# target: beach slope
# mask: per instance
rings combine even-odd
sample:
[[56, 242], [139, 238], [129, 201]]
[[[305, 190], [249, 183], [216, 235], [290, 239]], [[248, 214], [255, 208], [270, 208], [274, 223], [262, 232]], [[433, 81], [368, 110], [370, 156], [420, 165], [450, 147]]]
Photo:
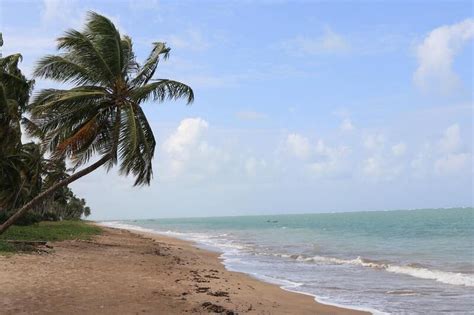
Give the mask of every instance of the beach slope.
[[53, 252], [46, 254], [19, 254], [8, 257], [0, 256], [0, 308], [2, 314], [181, 314], [189, 313], [198, 314], [210, 313], [238, 314], [367, 314], [362, 312], [339, 308], [317, 303], [309, 296], [285, 291], [277, 286], [259, 281], [241, 273], [227, 271], [221, 263], [217, 254], [194, 247], [191, 243], [158, 235], [137, 234], [125, 230], [104, 228], [104, 232], [90, 240], [78, 240], [53, 243]]

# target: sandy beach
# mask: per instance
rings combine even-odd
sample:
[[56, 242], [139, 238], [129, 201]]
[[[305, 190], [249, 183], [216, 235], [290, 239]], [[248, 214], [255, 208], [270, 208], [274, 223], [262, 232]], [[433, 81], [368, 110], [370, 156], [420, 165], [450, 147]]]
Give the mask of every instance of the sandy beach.
[[218, 254], [197, 248], [191, 243], [163, 236], [132, 233], [125, 230], [104, 228], [104, 233], [88, 241], [67, 241], [52, 243], [53, 248], [50, 253], [34, 254], [19, 254], [8, 257], [0, 256], [0, 314], [177, 314], [190, 313], [195, 314], [212, 313], [235, 314], [367, 314], [363, 312], [330, 306], [318, 303], [310, 296], [285, 291], [275, 285], [265, 283], [241, 273], [227, 271], [219, 260]]

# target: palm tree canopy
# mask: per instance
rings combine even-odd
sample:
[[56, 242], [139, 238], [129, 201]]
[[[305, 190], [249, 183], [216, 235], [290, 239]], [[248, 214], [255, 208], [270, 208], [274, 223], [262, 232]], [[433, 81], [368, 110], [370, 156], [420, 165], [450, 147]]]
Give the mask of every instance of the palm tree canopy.
[[158, 42], [153, 43], [153, 49], [143, 64], [136, 62], [131, 39], [126, 36], [122, 37], [110, 19], [90, 11], [84, 31], [70, 30], [58, 39], [59, 54], [46, 56], [39, 61], [34, 72], [35, 76], [73, 85], [71, 89], [46, 89], [36, 94], [29, 108], [33, 122], [39, 127], [44, 135], [44, 142], [54, 157], [69, 157], [76, 167], [85, 164], [94, 155], [110, 157], [107, 164], [109, 168], [119, 162], [121, 173], [127, 174], [132, 173], [136, 178], [135, 185], [149, 184], [152, 176], [152, 163], [156, 142], [150, 125], [141, 107], [142, 103], [148, 101], [162, 102], [166, 100], [185, 98], [189, 105], [194, 99], [192, 88], [182, 83], [166, 79], [154, 79], [159, 60], [168, 58], [170, 49], [164, 43]]
[[17, 65], [22, 59], [21, 54], [14, 54], [4, 57], [0, 57], [0, 155], [9, 152], [15, 151], [21, 144], [20, 117], [26, 109], [30, 94], [35, 81], [27, 80]]
[[3, 209], [13, 207], [24, 202], [25, 198], [38, 190], [38, 177], [34, 177], [35, 169], [28, 169], [34, 166], [32, 163], [36, 153], [31, 144], [22, 144], [21, 139], [22, 134], [20, 124], [22, 115], [26, 109], [29, 98], [34, 82], [25, 78], [18, 66], [23, 57], [19, 54], [13, 54], [4, 57], [0, 57], [0, 216]]

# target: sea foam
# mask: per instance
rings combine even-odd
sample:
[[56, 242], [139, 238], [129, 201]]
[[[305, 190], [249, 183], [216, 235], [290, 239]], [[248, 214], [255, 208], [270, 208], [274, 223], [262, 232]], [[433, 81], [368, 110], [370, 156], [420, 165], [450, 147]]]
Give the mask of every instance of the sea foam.
[[[343, 259], [334, 257], [320, 256], [314, 256], [308, 257], [304, 255], [274, 254], [270, 255], [285, 258], [290, 258], [300, 262], [325, 264], [348, 265], [353, 265], [382, 270], [392, 273], [402, 274], [422, 279], [432, 280], [451, 285], [474, 287], [474, 274], [469, 274], [457, 273], [412, 266], [402, 266], [386, 262], [382, 262], [359, 257], [352, 259]], [[213, 239], [208, 235], [204, 233], [183, 233], [172, 231], [159, 231], [114, 221], [100, 223], [101, 225], [111, 227], [120, 228], [142, 232], [167, 235], [194, 241], [221, 250], [226, 254], [235, 254], [240, 250], [244, 250], [246, 246], [232, 242]], [[253, 253], [257, 254], [269, 255], [264, 253]]]
[[332, 257], [318, 256], [306, 257], [303, 255], [292, 255], [279, 254], [275, 255], [285, 258], [291, 258], [301, 262], [346, 265], [353, 265], [365, 267], [382, 270], [393, 273], [402, 274], [422, 279], [433, 280], [446, 284], [473, 287], [474, 285], [474, 275], [436, 270], [420, 267], [395, 265], [390, 263], [380, 262], [359, 257], [352, 259], [343, 259]]

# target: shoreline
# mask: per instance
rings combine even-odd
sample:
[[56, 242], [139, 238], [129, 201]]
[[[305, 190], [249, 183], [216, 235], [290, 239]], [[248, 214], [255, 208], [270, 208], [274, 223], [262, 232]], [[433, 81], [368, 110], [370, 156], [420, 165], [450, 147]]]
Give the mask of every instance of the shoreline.
[[101, 226], [104, 232], [88, 241], [75, 240], [52, 243], [53, 251], [48, 254], [19, 254], [8, 257], [0, 257], [0, 287], [2, 287], [2, 299], [0, 306], [5, 314], [29, 313], [46, 314], [60, 313], [75, 314], [154, 314], [158, 311], [164, 314], [177, 314], [190, 313], [194, 314], [219, 313], [228, 315], [241, 314], [370, 314], [365, 312], [332, 306], [316, 302], [312, 296], [286, 291], [276, 285], [267, 283], [240, 272], [228, 271], [222, 263], [219, 254], [196, 247], [191, 242], [157, 234], [143, 234], [128, 230]]
[[[115, 220], [110, 222], [93, 222], [98, 226], [129, 231], [133, 233], [150, 237], [155, 237], [155, 236], [182, 241], [187, 243], [192, 246], [217, 254], [217, 258], [227, 271], [239, 273], [261, 282], [279, 287], [281, 289], [287, 292], [299, 294], [311, 297], [313, 298], [315, 303], [332, 307], [354, 311], [362, 312], [366, 314], [379, 315], [385, 315], [387, 313], [372, 309], [359, 306], [349, 305], [343, 305], [328, 301], [321, 301], [317, 295], [310, 293], [293, 289], [291, 286], [283, 284], [281, 280], [241, 271], [228, 269], [226, 262], [225, 252], [221, 251], [218, 247], [213, 247], [209, 245], [202, 244], [197, 241], [180, 237], [177, 235], [165, 232], [162, 232], [129, 224], [119, 223], [115, 223]], [[293, 286], [296, 288], [299, 286]]]
[[153, 230], [149, 230], [144, 228], [132, 226], [131, 224], [129, 228], [123, 227], [115, 227], [111, 225], [102, 225], [101, 223], [95, 222], [99, 226], [113, 229], [124, 230], [147, 237], [155, 238], [160, 241], [166, 239], [169, 241], [177, 241], [186, 243], [189, 246], [203, 250], [215, 255], [220, 264], [224, 267], [227, 272], [236, 273], [263, 283], [267, 285], [275, 286], [284, 291], [292, 294], [296, 294], [311, 297], [316, 305], [320, 305], [334, 308], [336, 309], [328, 314], [338, 314], [337, 309], [343, 310], [343, 314], [365, 314], [380, 315], [384, 313], [374, 310], [365, 309], [361, 307], [352, 306], [348, 307], [348, 306], [326, 303], [319, 301], [317, 296], [313, 294], [301, 291], [293, 290], [292, 289], [271, 281], [266, 281], [257, 275], [255, 275], [239, 271], [227, 269], [223, 255], [224, 253], [218, 250], [213, 250], [208, 246], [200, 244], [198, 242], [173, 236]]
[[124, 230], [147, 237], [155, 238], [161, 242], [163, 238], [169, 241], [176, 241], [183, 242], [189, 246], [205, 251], [216, 256], [215, 257], [227, 272], [236, 273], [265, 284], [268, 285], [277, 287], [282, 290], [289, 293], [310, 297], [316, 305], [334, 308], [333, 312], [330, 310], [328, 314], [339, 314], [339, 310], [342, 310], [343, 314], [351, 315], [352, 314], [365, 314], [380, 315], [385, 313], [353, 306], [348, 307], [343, 305], [332, 304], [319, 301], [317, 296], [313, 294], [301, 291], [293, 290], [277, 283], [276, 282], [266, 281], [257, 275], [234, 270], [227, 269], [223, 255], [224, 253], [216, 249], [212, 249], [208, 246], [204, 245], [192, 240], [180, 238], [176, 236], [171, 236], [166, 233], [131, 225], [124, 227], [115, 227], [112, 225], [104, 225], [99, 222], [94, 222], [99, 226], [113, 229]]

